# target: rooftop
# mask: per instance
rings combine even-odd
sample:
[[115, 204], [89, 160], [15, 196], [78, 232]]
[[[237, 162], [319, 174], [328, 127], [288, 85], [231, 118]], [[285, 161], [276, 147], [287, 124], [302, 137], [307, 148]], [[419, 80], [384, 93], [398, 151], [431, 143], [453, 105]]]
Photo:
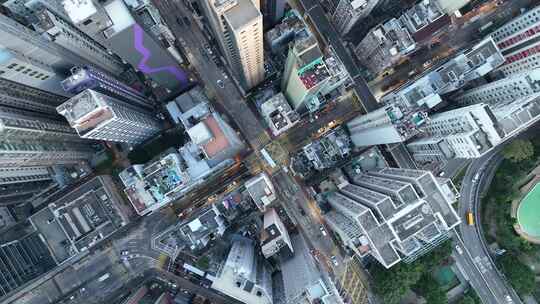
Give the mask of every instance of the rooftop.
[[53, 202], [30, 218], [32, 225], [43, 235], [55, 258], [59, 263], [79, 252], [84, 251], [106, 238], [119, 228], [127, 223], [127, 218], [119, 208], [119, 202], [116, 197], [112, 195], [110, 188], [112, 181], [109, 176], [98, 176], [85, 183]]
[[253, 200], [259, 209], [265, 210], [266, 206], [268, 205], [276, 199], [276, 195], [274, 187], [271, 181], [268, 176], [264, 173], [260, 173], [260, 174], [252, 178], [245, 183], [245, 187]]
[[[460, 222], [459, 218], [450, 205], [453, 200], [449, 199], [442, 189], [444, 185], [437, 186], [439, 182], [428, 171], [387, 168], [380, 171], [355, 175], [352, 181], [362, 186], [350, 185], [341, 186], [340, 193], [331, 193], [326, 196], [329, 203], [340, 216], [332, 215], [333, 229], [346, 229], [348, 234], [357, 235], [355, 228], [350, 226], [352, 222], [357, 225], [362, 235], [368, 242], [371, 254], [386, 267], [390, 267], [405, 257], [410, 258], [423, 250], [423, 244], [433, 243], [437, 240], [446, 236], [446, 231]], [[416, 196], [416, 191], [420, 192], [422, 197]], [[352, 243], [348, 246], [357, 246]], [[342, 216], [348, 217], [346, 221]]]
[[280, 92], [261, 104], [260, 108], [261, 114], [272, 131], [273, 135], [277, 136], [281, 134], [295, 125], [299, 121], [299, 117], [298, 113], [291, 108], [283, 94]]
[[251, 0], [237, 0], [237, 4], [226, 11], [224, 15], [230, 26], [234, 30], [239, 30], [251, 24], [258, 18], [262, 19], [262, 14], [257, 8]]
[[169, 153], [158, 160], [144, 165], [135, 165], [122, 171], [119, 176], [126, 187], [124, 191], [135, 209], [139, 214], [143, 214], [160, 207], [169, 202], [175, 197], [175, 193], [191, 182], [190, 177], [186, 171], [179, 153]]
[[330, 77], [330, 74], [322, 58], [320, 58], [313, 64], [308, 68], [303, 69], [299, 74], [300, 79], [304, 85], [308, 90], [316, 86]]

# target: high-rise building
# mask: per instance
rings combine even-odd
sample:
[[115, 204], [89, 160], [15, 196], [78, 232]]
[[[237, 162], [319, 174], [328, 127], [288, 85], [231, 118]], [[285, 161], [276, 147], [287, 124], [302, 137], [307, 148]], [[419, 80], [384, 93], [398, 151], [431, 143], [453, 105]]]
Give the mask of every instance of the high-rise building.
[[411, 138], [419, 132], [419, 126], [425, 122], [427, 115], [422, 108], [416, 107], [409, 108], [405, 105], [398, 103], [383, 107], [364, 115], [360, 115], [347, 123], [347, 127], [349, 131], [351, 139], [354, 145], [358, 147], [403, 142]]
[[487, 104], [477, 104], [470, 106], [464, 107], [453, 110], [440, 113], [433, 115], [421, 128], [421, 132], [418, 138], [407, 144], [407, 147], [416, 161], [420, 163], [433, 162], [442, 162], [447, 159], [456, 158], [475, 158], [479, 157], [501, 142], [504, 135], [503, 131], [499, 127], [497, 119]]
[[[59, 90], [55, 91], [51, 86], [58, 85], [58, 81], [52, 77], [55, 71], [67, 71], [75, 65], [85, 65], [91, 63], [73, 51], [51, 41], [47, 39], [38, 33], [11, 18], [2, 11], [0, 14], [0, 55], [0, 63], [2, 67], [7, 61], [16, 59], [23, 62], [13, 62], [17, 64], [11, 67], [11, 69], [21, 73], [12, 76], [3, 69], [4, 72], [0, 77], [30, 86], [59, 94], [64, 94]], [[27, 83], [24, 81], [29, 81], [29, 77], [34, 80], [34, 83]]]
[[493, 104], [505, 103], [511, 101], [530, 96], [536, 93], [540, 92], [540, 69], [533, 69], [510, 75], [507, 77], [464, 91], [452, 96], [452, 100], [462, 105], [469, 105], [478, 103]]
[[11, 13], [25, 21], [31, 23], [37, 21], [36, 12], [45, 8], [50, 10], [61, 16], [65, 19], [67, 16], [64, 9], [62, 5], [62, 0], [6, 0], [2, 5], [8, 8]]
[[32, 111], [57, 116], [56, 107], [64, 102], [68, 98], [63, 96], [58, 95], [45, 91], [23, 85], [19, 83], [0, 78], [0, 105], [4, 106]]
[[48, 187], [52, 182], [52, 176], [50, 167], [38, 166], [34, 166], [32, 167], [0, 167], [0, 200], [6, 205], [17, 204], [25, 201], [31, 198], [35, 194]]
[[537, 6], [515, 18], [490, 34], [490, 35], [497, 44], [505, 58], [505, 63], [496, 70], [507, 76], [518, 73], [526, 72], [532, 69], [540, 67], [540, 42], [538, 38], [540, 35], [540, 6]]
[[98, 92], [91, 89], [86, 90], [68, 100], [57, 108], [57, 111], [66, 118], [71, 126], [76, 130], [80, 137], [85, 138], [133, 144], [138, 144], [144, 141], [160, 131], [161, 127], [160, 123], [150, 111], [131, 105], [112, 97]]
[[333, 209], [325, 215], [326, 221], [333, 231], [340, 236], [346, 245], [360, 257], [365, 257], [369, 255], [374, 258], [386, 268], [390, 268], [401, 260], [408, 262], [413, 261], [433, 248], [449, 237], [449, 231], [460, 223], [460, 219], [451, 204], [456, 201], [457, 192], [449, 179], [441, 180], [435, 178], [431, 172], [427, 171], [398, 168], [386, 168], [379, 171], [358, 174], [354, 173], [351, 177], [352, 184], [345, 180], [341, 181], [338, 187], [339, 191], [328, 193], [326, 197]]
[[271, 208], [266, 211], [263, 216], [263, 228], [260, 239], [261, 241], [261, 250], [264, 257], [269, 258], [281, 252], [284, 254], [289, 255], [293, 253], [293, 247], [287, 230], [275, 209]]
[[75, 163], [89, 159], [92, 155], [93, 151], [86, 141], [79, 138], [75, 132], [65, 122], [53, 118], [54, 116], [8, 107], [0, 106], [0, 123], [2, 126], [0, 133], [0, 150], [4, 153], [2, 158], [0, 158], [0, 166], [21, 166], [44, 165]]
[[409, 31], [414, 40], [418, 43], [425, 41], [432, 38], [445, 27], [451, 24], [451, 19], [449, 15], [445, 13], [439, 5], [439, 1], [420, 1], [404, 12], [399, 18]]
[[147, 108], [153, 108], [153, 103], [151, 99], [147, 97], [141, 92], [127, 85], [115, 78], [95, 68], [86, 66], [87, 67], [79, 67], [71, 69], [72, 75], [62, 81], [61, 85], [65, 91], [71, 94], [78, 94], [87, 89], [91, 89], [98, 92], [120, 99], [130, 104]]
[[58, 73], [49, 66], [31, 57], [25, 56], [13, 50], [0, 48], [0, 79], [15, 82], [28, 87], [40, 89], [53, 94], [68, 96], [62, 89], [60, 85], [61, 78]]
[[263, 18], [259, 8], [260, 4], [258, 0], [212, 0], [208, 1], [201, 1], [203, 10], [215, 37], [230, 67], [239, 79], [244, 89], [248, 90], [254, 87], [262, 81], [265, 75], [263, 49]]
[[212, 288], [225, 294], [241, 302], [248, 304], [269, 304], [273, 303], [272, 292], [272, 280], [270, 270], [263, 257], [255, 251], [255, 242], [242, 237], [237, 237], [233, 243], [227, 258], [221, 266], [211, 286]]
[[45, 241], [54, 260], [58, 264], [75, 257], [80, 253], [88, 250], [111, 235], [118, 229], [130, 222], [120, 204], [122, 203], [121, 198], [115, 191], [115, 187], [111, 177], [104, 175], [93, 178], [57, 194], [46, 206], [31, 216], [29, 220], [32, 227], [39, 232], [41, 238]]
[[56, 13], [48, 9], [44, 9], [36, 13], [37, 21], [34, 25], [37, 29], [44, 36], [51, 41], [65, 48], [75, 52], [93, 65], [102, 69], [113, 75], [118, 76], [126, 69], [120, 58], [109, 51], [71, 23]]
[[260, 8], [263, 16], [264, 29], [269, 29], [281, 20], [284, 16], [285, 11], [287, 3], [287, 0], [261, 0]]
[[20, 139], [13, 138], [0, 141], [0, 152], [3, 156], [0, 160], [0, 167], [25, 166], [32, 166], [41, 165], [48, 166], [56, 164], [69, 164], [87, 161], [92, 158], [95, 152], [89, 144], [78, 141], [67, 141], [64, 139], [47, 139], [43, 138], [37, 139]]
[[56, 264], [48, 250], [47, 245], [43, 242], [38, 233], [34, 232], [23, 237], [0, 245], [0, 274], [0, 298], [15, 290], [26, 283], [34, 279], [55, 267]]
[[146, 31], [135, 19], [126, 5], [122, 0], [114, 0], [101, 3], [91, 0], [67, 0], [63, 2], [66, 12], [73, 23], [82, 31], [105, 46], [152, 80], [158, 85], [171, 91], [177, 91], [189, 85], [189, 79], [187, 73], [180, 68], [173, 56], [163, 49], [153, 36]]
[[416, 49], [416, 43], [406, 27], [400, 20], [393, 18], [371, 29], [355, 48], [355, 52], [362, 63], [373, 73], [377, 74], [390, 67], [396, 64], [408, 54]]
[[246, 181], [245, 186], [250, 196], [256, 205], [261, 211], [265, 211], [267, 206], [269, 206], [277, 198], [275, 190], [273, 184], [267, 174], [266, 175], [264, 172]]
[[453, 92], [461, 88], [468, 82], [483, 76], [504, 62], [503, 57], [492, 39], [488, 37], [472, 47], [459, 53], [441, 65], [434, 67], [428, 72], [385, 95], [380, 99], [385, 106], [377, 110], [353, 119], [347, 125], [351, 134], [351, 139], [356, 146], [365, 146], [403, 142], [418, 134], [420, 126], [426, 121], [427, 113], [432, 109], [442, 103], [441, 95]]
[[374, 7], [378, 4], [379, 0], [341, 0], [337, 6], [335, 11], [333, 14], [334, 24], [336, 25], [336, 29], [343, 35], [346, 35], [357, 22], [362, 19], [368, 16]]
[[[324, 61], [323, 54], [314, 35], [304, 26], [304, 30], [296, 33], [294, 42], [290, 46], [284, 71], [281, 86], [284, 93], [292, 107], [299, 112], [302, 113], [315, 110], [319, 108], [318, 94], [320, 91], [330, 79], [330, 73]], [[295, 13], [291, 18], [302, 18]]]

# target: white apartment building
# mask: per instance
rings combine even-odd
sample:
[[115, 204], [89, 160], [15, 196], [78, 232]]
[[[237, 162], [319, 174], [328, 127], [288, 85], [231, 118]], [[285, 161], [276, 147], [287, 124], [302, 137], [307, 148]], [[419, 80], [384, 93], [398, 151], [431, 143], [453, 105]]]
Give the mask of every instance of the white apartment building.
[[214, 34], [224, 54], [229, 65], [239, 79], [244, 89], [249, 90], [261, 82], [264, 78], [263, 35], [263, 24], [262, 15], [259, 9], [259, 2], [250, 0], [210, 0], [208, 1], [202, 1], [202, 7]]
[[101, 140], [134, 144], [140, 143], [162, 130], [159, 122], [150, 111], [138, 108], [107, 95], [98, 92], [91, 89], [88, 89], [73, 97], [63, 104], [57, 107], [57, 111], [66, 118], [72, 127], [76, 130], [80, 137]]
[[292, 254], [294, 250], [287, 230], [275, 209], [271, 208], [263, 214], [263, 228], [260, 239], [261, 243], [261, 249], [263, 256], [267, 259], [282, 251], [288, 251], [289, 254]]
[[277, 196], [273, 184], [267, 174], [263, 172], [245, 182], [245, 186], [250, 196], [256, 205], [260, 210], [264, 212], [267, 206], [277, 199]]
[[540, 69], [534, 69], [510, 75], [497, 81], [476, 87], [458, 94], [452, 98], [454, 101], [462, 105], [467, 105], [479, 103], [483, 103], [492, 105], [520, 99], [531, 95], [540, 92]]
[[118, 76], [126, 69], [120, 58], [112, 53], [76, 27], [70, 22], [65, 20], [58, 14], [48, 9], [44, 9], [35, 14], [38, 20], [35, 25], [40, 33], [51, 41], [78, 54], [93, 65], [113, 75]]
[[421, 136], [417, 139], [407, 144], [407, 147], [412, 154], [413, 158], [420, 163], [451, 158], [477, 158], [501, 142], [504, 136], [504, 132], [499, 128], [497, 119], [488, 105], [481, 103], [444, 112], [433, 115], [421, 128]]
[[397, 101], [402, 101], [409, 105], [413, 105], [420, 106], [424, 105], [430, 108], [434, 107], [442, 100], [439, 95], [446, 94], [457, 90], [463, 87], [469, 81], [476, 79], [485, 75], [504, 63], [504, 58], [495, 43], [491, 38], [486, 38], [472, 47], [459, 53], [441, 65], [432, 68], [425, 74], [405, 84], [396, 90], [385, 95], [381, 100], [385, 103], [393, 103]]
[[345, 181], [336, 186], [340, 190], [328, 194], [327, 199], [333, 210], [327, 213], [325, 217], [331, 229], [339, 235], [344, 237], [345, 244], [360, 257], [372, 256], [387, 269], [402, 261], [411, 262], [432, 249], [449, 237], [448, 232], [460, 223], [460, 219], [451, 205], [457, 198], [455, 189], [449, 180], [437, 180], [430, 171], [396, 168], [386, 168], [381, 171], [357, 174], [352, 177], [351, 183]]
[[270, 271], [266, 264], [266, 261], [255, 250], [255, 245], [251, 240], [239, 237], [232, 242], [233, 243], [227, 258], [221, 266], [211, 286], [212, 288], [225, 294], [243, 303], [250, 304], [273, 304], [272, 291], [272, 280]]
[[357, 22], [363, 18], [367, 17], [372, 10], [379, 2], [379, 0], [340, 0], [333, 15], [334, 25], [335, 23], [336, 28], [342, 35], [346, 35]]
[[505, 76], [528, 71], [532, 69], [540, 67], [540, 5], [513, 19], [492, 33], [491, 36], [501, 50], [506, 60], [504, 64], [496, 70], [502, 72]]

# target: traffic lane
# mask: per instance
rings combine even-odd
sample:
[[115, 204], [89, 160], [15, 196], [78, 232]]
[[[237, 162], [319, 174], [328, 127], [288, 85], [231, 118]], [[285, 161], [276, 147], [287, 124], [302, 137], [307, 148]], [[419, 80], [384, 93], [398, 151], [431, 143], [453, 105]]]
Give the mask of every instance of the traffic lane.
[[[177, 37], [178, 40], [182, 39], [187, 42], [185, 47], [188, 48], [193, 57], [191, 60], [193, 65], [202, 77], [204, 75], [205, 84], [212, 89], [216, 96], [218, 102], [222, 105], [224, 110], [242, 132], [250, 144], [258, 148], [260, 145], [257, 141], [262, 135], [263, 139], [266, 132], [260, 123], [243, 100], [240, 93], [230, 77], [224, 78], [222, 69], [206, 56], [205, 50], [203, 45], [206, 41], [206, 37], [192, 19], [192, 16], [183, 14], [185, 12], [190, 12], [178, 2], [160, 1], [162, 10], [165, 11], [164, 17], [168, 24], [172, 24], [174, 34], [182, 33], [182, 37]], [[176, 21], [176, 11], [191, 20], [189, 30], [183, 29]], [[217, 84], [218, 80], [223, 82], [223, 88], [220, 88]]]
[[366, 82], [360, 74], [358, 66], [343, 44], [339, 34], [337, 32], [333, 27], [319, 4], [312, 0], [300, 0], [306, 12], [315, 26], [317, 30], [327, 41], [333, 48], [344, 65], [353, 80], [356, 93], [360, 99], [363, 106], [367, 113], [379, 108], [380, 106], [370, 90]]
[[[500, 274], [488, 256], [488, 249], [484, 247], [481, 237], [476, 229], [479, 222], [478, 219], [475, 226], [470, 226], [465, 223], [460, 224], [460, 230], [464, 241], [467, 245], [467, 248], [470, 252], [472, 260], [476, 259], [477, 264], [473, 262], [476, 267], [483, 266], [483, 272], [479, 269], [480, 275], [484, 277], [488, 286], [497, 299], [494, 303], [501, 301], [505, 301], [506, 296], [509, 294], [515, 303], [522, 303], [516, 293], [507, 284], [505, 280]], [[473, 161], [466, 173], [463, 184], [462, 195], [460, 199], [460, 213], [464, 216], [470, 210], [474, 212], [477, 218], [479, 216], [477, 208], [481, 191], [485, 187], [490, 185], [486, 181], [486, 176], [491, 176], [495, 174], [497, 162], [501, 160], [501, 156], [497, 154], [504, 148], [504, 145], [500, 145], [485, 155], [478, 159]], [[479, 174], [479, 180], [473, 183], [474, 177]]]
[[153, 269], [151, 273], [164, 279], [167, 281], [174, 281], [178, 286], [191, 292], [195, 294], [199, 294], [209, 299], [215, 304], [244, 304], [234, 299], [217, 293], [213, 291], [196, 284], [184, 278], [169, 272], [161, 270], [157, 270]]
[[[293, 204], [282, 204], [285, 209], [287, 209], [288, 213], [293, 215], [298, 225], [300, 225], [306, 235], [325, 261], [326, 265], [332, 268], [334, 274], [339, 273], [343, 270], [343, 259], [339, 250], [330, 235], [328, 229], [322, 221], [320, 216], [313, 209], [312, 204], [300, 185], [288, 174], [281, 170], [277, 175], [280, 178], [274, 178], [278, 186], [278, 190], [281, 196], [288, 199], [283, 202], [293, 199]], [[332, 260], [333, 255], [337, 261], [337, 266]], [[326, 231], [322, 234], [321, 227]], [[304, 210], [302, 214], [300, 210]]]
[[483, 303], [488, 304], [496, 303], [496, 299], [489, 289], [487, 285], [479, 273], [471, 273], [470, 269], [475, 269], [475, 265], [472, 264], [468, 257], [465, 257], [456, 253], [454, 253], [453, 257], [461, 268], [467, 278], [470, 285], [476, 292], [479, 297]]

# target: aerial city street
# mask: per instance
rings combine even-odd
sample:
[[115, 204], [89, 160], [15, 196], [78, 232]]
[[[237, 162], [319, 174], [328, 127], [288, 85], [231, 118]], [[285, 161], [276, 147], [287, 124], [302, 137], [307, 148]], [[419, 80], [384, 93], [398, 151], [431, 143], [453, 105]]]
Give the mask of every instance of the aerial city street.
[[0, 304], [524, 304], [540, 303], [540, 154], [540, 2], [535, 0], [0, 0]]

